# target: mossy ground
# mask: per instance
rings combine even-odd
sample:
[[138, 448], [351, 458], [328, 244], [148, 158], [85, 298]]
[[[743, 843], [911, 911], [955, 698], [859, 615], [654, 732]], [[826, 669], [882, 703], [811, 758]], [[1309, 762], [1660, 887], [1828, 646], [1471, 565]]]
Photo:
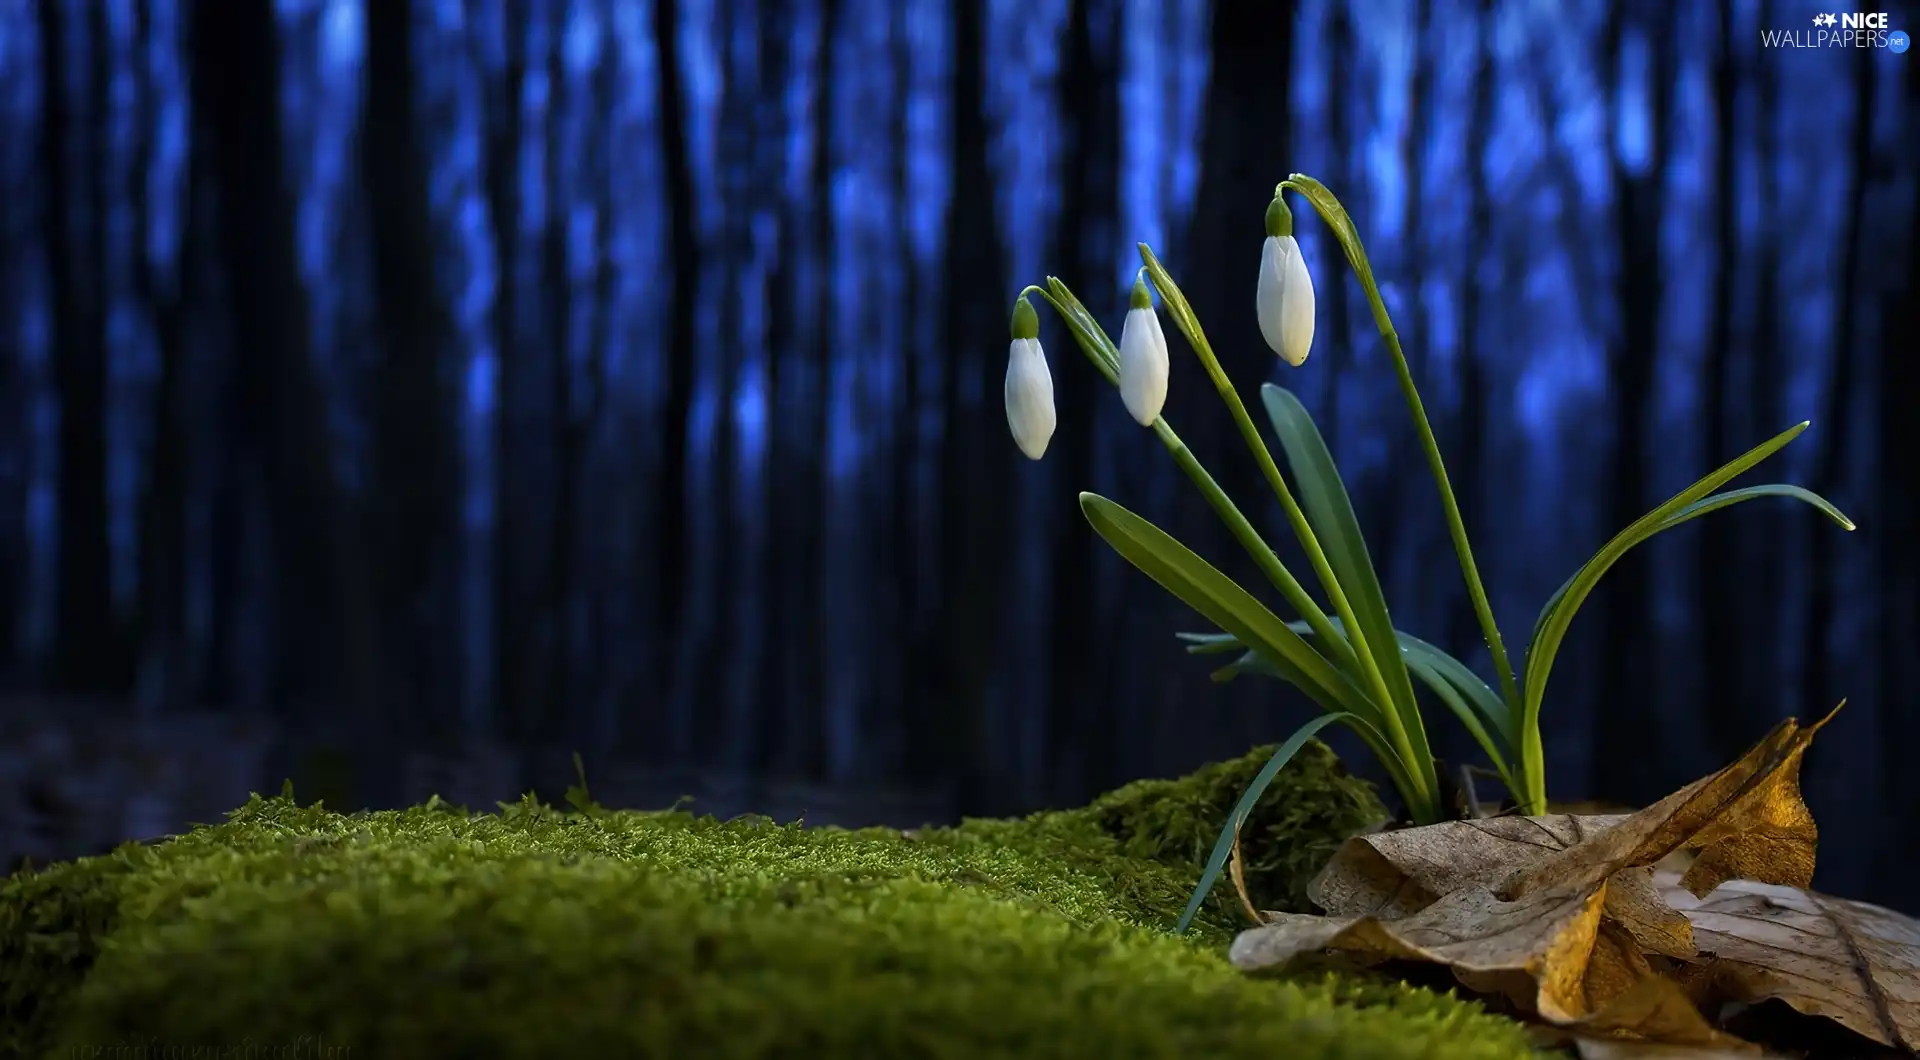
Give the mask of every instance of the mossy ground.
[[[1168, 934], [1225, 813], [1265, 752], [1178, 780], [1135, 783], [1077, 810], [920, 831], [808, 829], [749, 819], [724, 822], [673, 812], [560, 812], [529, 801], [484, 815], [434, 804], [405, 811], [340, 815], [284, 798], [254, 799], [217, 827], [9, 878], [0, 889], [0, 1055], [71, 1056], [113, 1044], [304, 1046], [301, 1056], [1020, 1057], [1522, 1057], [1530, 1051], [1520, 1028], [1450, 997], [1377, 981], [1252, 979], [1233, 970], [1222, 956], [1235, 922], [1224, 894], [1185, 938]], [[1318, 745], [1286, 769], [1246, 832], [1254, 890], [1285, 906], [1340, 837], [1380, 816], [1379, 804]]]

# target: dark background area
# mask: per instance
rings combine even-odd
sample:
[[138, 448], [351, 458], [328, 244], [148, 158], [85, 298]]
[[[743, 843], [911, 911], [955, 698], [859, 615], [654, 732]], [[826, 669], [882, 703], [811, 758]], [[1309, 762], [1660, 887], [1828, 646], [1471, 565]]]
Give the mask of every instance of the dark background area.
[[[1296, 390], [1330, 436], [1400, 625], [1488, 670], [1424, 463], [1360, 293], [1316, 218], [1299, 217], [1321, 304], [1313, 359], [1289, 370], [1260, 343], [1252, 306], [1263, 213], [1274, 182], [1296, 169], [1326, 180], [1355, 213], [1437, 428], [1508, 644], [1517, 652], [1547, 594], [1612, 533], [1713, 466], [1803, 418], [1814, 427], [1754, 477], [1814, 487], [1858, 520], [1852, 535], [1785, 501], [1738, 507], [1664, 536], [1617, 567], [1575, 623], [1545, 705], [1550, 794], [1643, 803], [1725, 763], [1779, 719], [1851, 703], [1814, 747], [1805, 782], [1822, 830], [1821, 887], [1918, 910], [1910, 877], [1920, 845], [1920, 623], [1912, 357], [1920, 192], [1917, 60], [1885, 49], [1762, 48], [1762, 32], [1809, 29], [1814, 8], [1783, 2], [1488, 3], [831, 0], [314, 0], [0, 3], [0, 849], [44, 859], [180, 829], [293, 777], [298, 795], [352, 807], [440, 796], [482, 807], [532, 788], [557, 799], [578, 751], [603, 802], [900, 825], [1074, 803], [1134, 777], [1173, 774], [1287, 735], [1312, 708], [1289, 688], [1251, 678], [1216, 687], [1171, 636], [1201, 622], [1090, 536], [1075, 491], [1105, 492], [1257, 584], [1211, 513], [1047, 316], [1061, 427], [1043, 463], [1018, 457], [1000, 407], [1011, 293], [1053, 272], [1116, 332], [1139, 238], [1168, 261], [1244, 393], [1271, 379]], [[1276, 542], [1285, 524], [1178, 335], [1167, 417]], [[1460, 761], [1472, 745], [1436, 711], [1435, 746]]]

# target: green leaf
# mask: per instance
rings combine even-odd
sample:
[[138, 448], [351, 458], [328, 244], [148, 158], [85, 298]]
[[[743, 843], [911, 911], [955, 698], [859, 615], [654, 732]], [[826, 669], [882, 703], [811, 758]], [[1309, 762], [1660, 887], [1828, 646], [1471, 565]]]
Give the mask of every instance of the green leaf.
[[[1852, 532], [1856, 527], [1853, 521], [1823, 497], [1802, 487], [1784, 484], [1763, 484], [1714, 494], [1686, 506], [1648, 532], [1647, 538], [1708, 513], [1746, 501], [1770, 497], [1778, 497], [1798, 500], [1815, 508], [1845, 530]], [[1577, 571], [1553, 593], [1543, 607], [1535, 623], [1532, 638], [1537, 641], [1541, 629], [1579, 575]]]
[[1348, 495], [1331, 454], [1308, 412], [1292, 392], [1267, 383], [1261, 387], [1261, 397], [1293, 473], [1301, 506], [1321, 543], [1330, 567], [1344, 592], [1364, 640], [1374, 658], [1417, 755], [1430, 755], [1414, 692], [1397, 640], [1384, 595]]
[[[1502, 698], [1463, 663], [1437, 647], [1408, 634], [1395, 631], [1409, 671], [1438, 696], [1474, 738], [1516, 798], [1521, 795], [1510, 767], [1513, 742], [1506, 726], [1510, 715]], [[1176, 636], [1189, 643], [1190, 654], [1219, 654], [1239, 649], [1243, 653], [1234, 661], [1211, 672], [1210, 677], [1215, 683], [1227, 683], [1246, 672], [1298, 684], [1294, 675], [1242, 646], [1231, 634], [1180, 633]], [[1311, 645], [1316, 637], [1304, 621], [1288, 624]]]
[[1502, 735], [1497, 735], [1497, 730], [1490, 730], [1484, 717], [1453, 682], [1433, 668], [1409, 659], [1409, 667], [1449, 709], [1474, 739], [1509, 789], [1518, 798], [1521, 794], [1511, 773], [1509, 759], [1501, 743]]
[[[1478, 724], [1505, 742], [1503, 750], [1510, 751], [1515, 741], [1511, 731], [1511, 713], [1498, 693], [1465, 664], [1442, 649], [1408, 633], [1396, 630], [1394, 634], [1410, 671], [1430, 686], [1434, 680], [1445, 681], [1474, 714]], [[1285, 680], [1292, 680], [1258, 655], [1246, 650], [1238, 639], [1229, 633], [1183, 633], [1175, 636], [1187, 644], [1188, 654], [1205, 655], [1244, 652], [1239, 659], [1214, 671], [1214, 679], [1224, 683], [1244, 671]], [[1316, 639], [1308, 623], [1296, 621], [1288, 625], [1312, 646]], [[1501, 755], [1489, 753], [1497, 762]]]
[[1349, 719], [1349, 715], [1334, 713], [1312, 719], [1295, 731], [1272, 755], [1241, 796], [1213, 849], [1197, 886], [1178, 922], [1176, 933], [1184, 933], [1216, 883], [1231, 853], [1234, 840], [1248, 815], [1277, 774], [1313, 736], [1333, 722]]
[[1092, 527], [1126, 560], [1247, 647], [1298, 673], [1299, 687], [1329, 712], [1344, 709], [1369, 718], [1377, 711], [1344, 676], [1316, 652], [1282, 620], [1223, 573], [1156, 526], [1107, 498], [1084, 492], [1079, 495], [1082, 510]]
[[1850, 529], [1851, 521], [1818, 496], [1794, 487], [1753, 487], [1710, 497], [1713, 491], [1788, 444], [1810, 425], [1806, 420], [1758, 445], [1694, 483], [1622, 530], [1587, 561], [1548, 603], [1541, 616], [1525, 663], [1522, 735], [1537, 734], [1539, 709], [1552, 664], [1572, 619], [1602, 577], [1627, 551], [1663, 530], [1720, 507], [1763, 496], [1787, 496], [1808, 501]]
[[1068, 326], [1077, 343], [1112, 385], [1117, 385], [1118, 351], [1103, 329], [1065, 283], [1056, 277], [1048, 276], [1046, 280], [1046, 289], [1056, 310]]
[[1208, 634], [1188, 633], [1176, 633], [1176, 638], [1190, 644], [1187, 650], [1189, 654], [1219, 654], [1245, 649], [1240, 641], [1231, 634], [1223, 633]]

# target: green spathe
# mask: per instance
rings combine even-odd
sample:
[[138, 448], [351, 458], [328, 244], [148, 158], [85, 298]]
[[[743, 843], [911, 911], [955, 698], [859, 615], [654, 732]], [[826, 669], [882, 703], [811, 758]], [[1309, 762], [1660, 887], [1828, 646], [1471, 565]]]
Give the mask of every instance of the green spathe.
[[[1224, 961], [1230, 906], [1217, 899], [1186, 938], [1168, 934], [1222, 818], [1271, 748], [1177, 780], [1134, 783], [1081, 809], [922, 831], [803, 829], [750, 818], [726, 823], [674, 812], [559, 812], [529, 801], [481, 816], [440, 806], [343, 816], [281, 798], [255, 799], [218, 826], [9, 879], [0, 890], [0, 1054], [18, 1056], [120, 1042], [304, 1042], [346, 1056], [1217, 1056], [1524, 1057], [1529, 1049], [1520, 1028], [1446, 996], [1349, 980], [1278, 981], [1242, 976]], [[1344, 834], [1378, 819], [1382, 811], [1369, 786], [1345, 776], [1324, 746], [1311, 744], [1282, 775], [1244, 830], [1251, 885], [1265, 902], [1297, 905], [1306, 878]]]

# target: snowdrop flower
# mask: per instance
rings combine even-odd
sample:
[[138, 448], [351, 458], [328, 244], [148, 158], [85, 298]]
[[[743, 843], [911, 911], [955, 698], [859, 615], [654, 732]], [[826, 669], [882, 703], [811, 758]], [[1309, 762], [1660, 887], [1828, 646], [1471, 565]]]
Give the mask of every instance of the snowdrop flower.
[[1012, 338], [1005, 384], [1005, 403], [1010, 430], [1021, 452], [1031, 460], [1041, 460], [1056, 426], [1056, 414], [1051, 376], [1038, 335], [1038, 315], [1023, 296], [1016, 303], [1012, 319]]
[[1165, 401], [1168, 382], [1169, 358], [1166, 340], [1144, 280], [1137, 275], [1130, 299], [1130, 308], [1125, 317], [1119, 343], [1119, 389], [1127, 410], [1139, 424], [1150, 427], [1158, 417]]
[[1266, 230], [1257, 289], [1257, 309], [1259, 326], [1266, 343], [1290, 365], [1298, 367], [1307, 359], [1312, 342], [1315, 323], [1315, 298], [1312, 281], [1292, 232], [1292, 215], [1277, 193], [1266, 213]]

